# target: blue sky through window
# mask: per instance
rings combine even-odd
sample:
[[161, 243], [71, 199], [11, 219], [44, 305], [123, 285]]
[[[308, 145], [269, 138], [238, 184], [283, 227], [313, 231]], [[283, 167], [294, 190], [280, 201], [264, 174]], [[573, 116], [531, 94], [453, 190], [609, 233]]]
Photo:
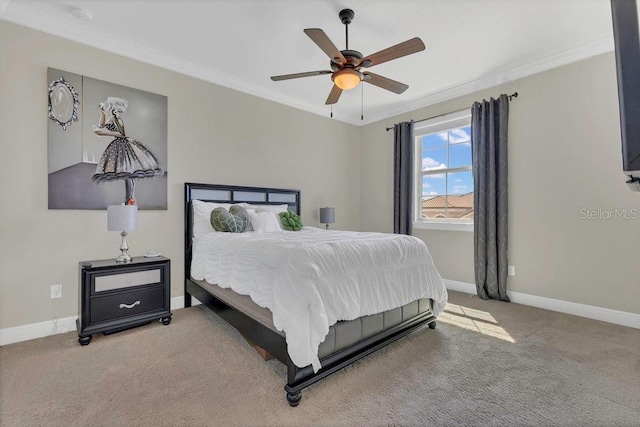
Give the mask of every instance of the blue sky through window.
[[[438, 133], [427, 135], [422, 138], [422, 171], [435, 171], [440, 169], [455, 168], [467, 166], [471, 166], [471, 154], [470, 127], [466, 126]], [[423, 197], [450, 194], [465, 194], [473, 191], [473, 178], [471, 170], [462, 172], [440, 173], [422, 176]]]

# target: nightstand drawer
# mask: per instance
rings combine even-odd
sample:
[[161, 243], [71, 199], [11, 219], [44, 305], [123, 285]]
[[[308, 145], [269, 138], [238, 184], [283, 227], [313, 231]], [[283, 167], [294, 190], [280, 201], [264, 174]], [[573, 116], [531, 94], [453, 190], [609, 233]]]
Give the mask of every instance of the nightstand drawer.
[[161, 283], [162, 279], [161, 270], [161, 266], [156, 267], [158, 268], [116, 274], [102, 275], [97, 275], [95, 278], [95, 293], [144, 285], [151, 284]]
[[90, 304], [90, 323], [94, 323], [106, 321], [164, 309], [164, 286], [155, 286], [150, 288], [141, 290], [118, 294], [92, 298]]

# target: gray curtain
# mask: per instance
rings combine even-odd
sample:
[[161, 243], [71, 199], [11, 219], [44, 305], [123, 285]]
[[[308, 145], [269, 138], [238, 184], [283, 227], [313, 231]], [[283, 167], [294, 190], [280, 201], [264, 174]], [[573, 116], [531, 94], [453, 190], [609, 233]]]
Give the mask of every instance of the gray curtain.
[[411, 235], [412, 229], [413, 172], [413, 121], [399, 123], [394, 126], [394, 233]]
[[485, 101], [473, 103], [471, 127], [474, 186], [474, 251], [476, 290], [479, 296], [484, 299], [494, 299], [509, 301], [506, 290], [508, 266], [507, 253], [507, 215], [508, 211], [507, 194], [508, 187], [507, 180], [508, 167], [507, 156], [507, 136], [509, 103], [507, 95], [503, 94], [496, 100]]

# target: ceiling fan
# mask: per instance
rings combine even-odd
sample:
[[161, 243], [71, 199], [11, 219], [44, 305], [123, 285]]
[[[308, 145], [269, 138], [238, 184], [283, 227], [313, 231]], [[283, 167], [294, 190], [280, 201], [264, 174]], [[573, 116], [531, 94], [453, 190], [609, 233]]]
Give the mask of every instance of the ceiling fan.
[[343, 90], [349, 90], [355, 88], [363, 81], [398, 94], [403, 93], [409, 86], [400, 82], [366, 71], [361, 71], [361, 68], [367, 68], [424, 50], [425, 46], [420, 38], [416, 37], [365, 57], [358, 51], [349, 49], [348, 40], [348, 26], [354, 18], [354, 11], [350, 9], [344, 9], [339, 12], [339, 18], [345, 26], [346, 40], [346, 49], [341, 51], [337, 48], [323, 31], [317, 28], [305, 29], [304, 32], [330, 57], [330, 70], [323, 70], [275, 76], [270, 77], [274, 81], [278, 81], [319, 75], [330, 74], [334, 85], [325, 103], [327, 105], [337, 103]]

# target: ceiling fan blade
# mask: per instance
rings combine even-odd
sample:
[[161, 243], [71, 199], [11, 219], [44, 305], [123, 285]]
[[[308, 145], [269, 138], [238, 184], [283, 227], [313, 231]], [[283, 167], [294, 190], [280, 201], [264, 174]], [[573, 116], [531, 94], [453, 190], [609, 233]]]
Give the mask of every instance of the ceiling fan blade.
[[346, 63], [346, 59], [343, 55], [328, 37], [323, 30], [315, 28], [309, 29], [304, 29], [305, 34], [306, 34], [328, 55], [330, 59], [337, 63], [342, 65]]
[[409, 86], [400, 82], [369, 72], [365, 72], [363, 81], [398, 94], [400, 94], [407, 90]]
[[414, 38], [380, 51], [363, 58], [361, 62], [362, 66], [367, 68], [376, 65], [421, 51], [425, 49], [425, 45], [419, 37]]
[[271, 80], [276, 81], [277, 81], [300, 78], [321, 75], [326, 74], [330, 74], [333, 72], [329, 70], [321, 70], [319, 71], [315, 71], [299, 73], [285, 75], [273, 76], [272, 75]]
[[342, 92], [342, 91], [335, 83], [324, 105], [328, 105], [337, 103], [339, 99]]

